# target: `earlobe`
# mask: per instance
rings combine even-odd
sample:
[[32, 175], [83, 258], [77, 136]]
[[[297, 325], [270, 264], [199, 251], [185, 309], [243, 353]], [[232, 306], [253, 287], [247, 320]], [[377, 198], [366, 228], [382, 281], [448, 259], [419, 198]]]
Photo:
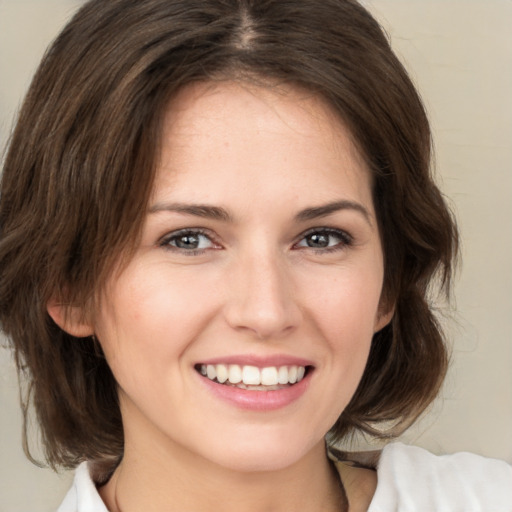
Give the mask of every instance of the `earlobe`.
[[86, 321], [83, 309], [84, 308], [67, 305], [55, 300], [50, 300], [47, 304], [47, 311], [52, 319], [62, 330], [75, 337], [85, 337], [92, 336], [94, 333], [93, 325]]
[[374, 329], [374, 333], [376, 333], [382, 329], [390, 323], [394, 315], [395, 310], [394, 306], [383, 311], [379, 308], [375, 321]]

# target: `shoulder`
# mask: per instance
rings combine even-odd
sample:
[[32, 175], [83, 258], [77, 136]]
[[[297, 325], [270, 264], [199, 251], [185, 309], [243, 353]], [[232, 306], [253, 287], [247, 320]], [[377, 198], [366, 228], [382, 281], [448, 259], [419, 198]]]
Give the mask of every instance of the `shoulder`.
[[334, 462], [342, 480], [347, 494], [351, 512], [505, 512], [512, 512], [512, 467], [505, 462], [464, 452], [451, 455], [436, 456], [424, 449], [399, 443], [391, 443], [381, 451], [365, 452], [343, 452], [330, 447], [329, 456]]
[[88, 464], [83, 462], [76, 470], [73, 484], [59, 508], [56, 512], [109, 512], [100, 497], [95, 485], [90, 475]]
[[512, 467], [502, 461], [464, 452], [451, 455], [436, 456], [423, 449], [394, 442], [383, 449], [377, 467], [377, 477], [378, 483], [368, 512], [384, 512], [391, 511], [404, 512], [413, 510], [417, 512], [450, 512], [454, 511], [473, 512], [499, 512], [512, 511]]

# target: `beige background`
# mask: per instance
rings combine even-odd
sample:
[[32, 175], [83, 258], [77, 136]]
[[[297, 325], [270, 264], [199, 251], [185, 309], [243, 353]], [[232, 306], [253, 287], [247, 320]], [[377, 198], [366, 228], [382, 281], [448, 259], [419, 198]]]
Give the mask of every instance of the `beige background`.
[[[457, 310], [447, 322], [453, 345], [453, 364], [442, 397], [425, 419], [405, 436], [406, 440], [426, 447], [437, 453], [467, 450], [512, 461], [512, 299], [512, 30], [512, 2], [507, 0], [371, 0], [365, 2], [382, 22], [420, 89], [430, 113], [436, 140], [439, 179], [459, 218], [463, 239], [463, 267], [458, 277], [455, 306]], [[46, 46], [80, 2], [69, 0], [0, 0], [0, 145], [4, 147], [13, 118], [35, 67]], [[70, 481], [70, 475], [57, 476], [48, 470], [38, 469], [24, 459], [20, 444], [21, 432], [16, 379], [8, 351], [0, 349], [0, 512], [48, 512], [56, 509]]]

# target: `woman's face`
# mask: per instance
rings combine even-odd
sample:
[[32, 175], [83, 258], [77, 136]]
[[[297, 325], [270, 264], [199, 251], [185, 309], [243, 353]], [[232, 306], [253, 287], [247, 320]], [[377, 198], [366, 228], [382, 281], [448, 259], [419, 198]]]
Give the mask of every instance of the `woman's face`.
[[383, 257], [372, 200], [370, 176], [347, 131], [321, 100], [300, 90], [282, 88], [278, 90], [228, 82], [188, 86], [170, 103], [165, 122], [161, 159], [138, 250], [126, 268], [109, 282], [94, 327], [118, 383], [127, 447], [213, 462], [226, 468], [245, 471], [286, 468], [323, 443], [323, 438], [350, 400], [362, 376], [374, 332], [389, 320], [379, 309], [383, 275]]

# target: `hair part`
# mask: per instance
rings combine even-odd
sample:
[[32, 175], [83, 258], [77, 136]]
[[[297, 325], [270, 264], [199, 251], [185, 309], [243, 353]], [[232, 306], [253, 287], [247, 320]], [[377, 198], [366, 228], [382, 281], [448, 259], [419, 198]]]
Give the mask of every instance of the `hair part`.
[[116, 382], [94, 338], [74, 338], [56, 326], [47, 313], [47, 303], [53, 299], [90, 313], [109, 275], [132, 254], [139, 238], [158, 163], [163, 116], [172, 97], [189, 83], [219, 79], [258, 80], [265, 84], [279, 82], [302, 87], [323, 97], [347, 126], [374, 176], [373, 196], [382, 240], [385, 263], [383, 306], [396, 309], [392, 323], [374, 336], [367, 366], [356, 394], [331, 431], [336, 440], [357, 429], [380, 438], [394, 435], [408, 426], [430, 403], [439, 390], [446, 371], [447, 355], [443, 337], [427, 295], [437, 275], [446, 292], [450, 287], [452, 265], [457, 252], [457, 232], [453, 218], [431, 176], [431, 138], [429, 124], [421, 100], [379, 25], [363, 7], [351, 0], [91, 0], [80, 9], [46, 53], [32, 83], [20, 113], [5, 162], [0, 205], [0, 324], [13, 345], [20, 375], [30, 383], [24, 401], [25, 418], [30, 397], [36, 410], [49, 465], [71, 467], [86, 459], [97, 463], [107, 475], [123, 455], [123, 432]]

